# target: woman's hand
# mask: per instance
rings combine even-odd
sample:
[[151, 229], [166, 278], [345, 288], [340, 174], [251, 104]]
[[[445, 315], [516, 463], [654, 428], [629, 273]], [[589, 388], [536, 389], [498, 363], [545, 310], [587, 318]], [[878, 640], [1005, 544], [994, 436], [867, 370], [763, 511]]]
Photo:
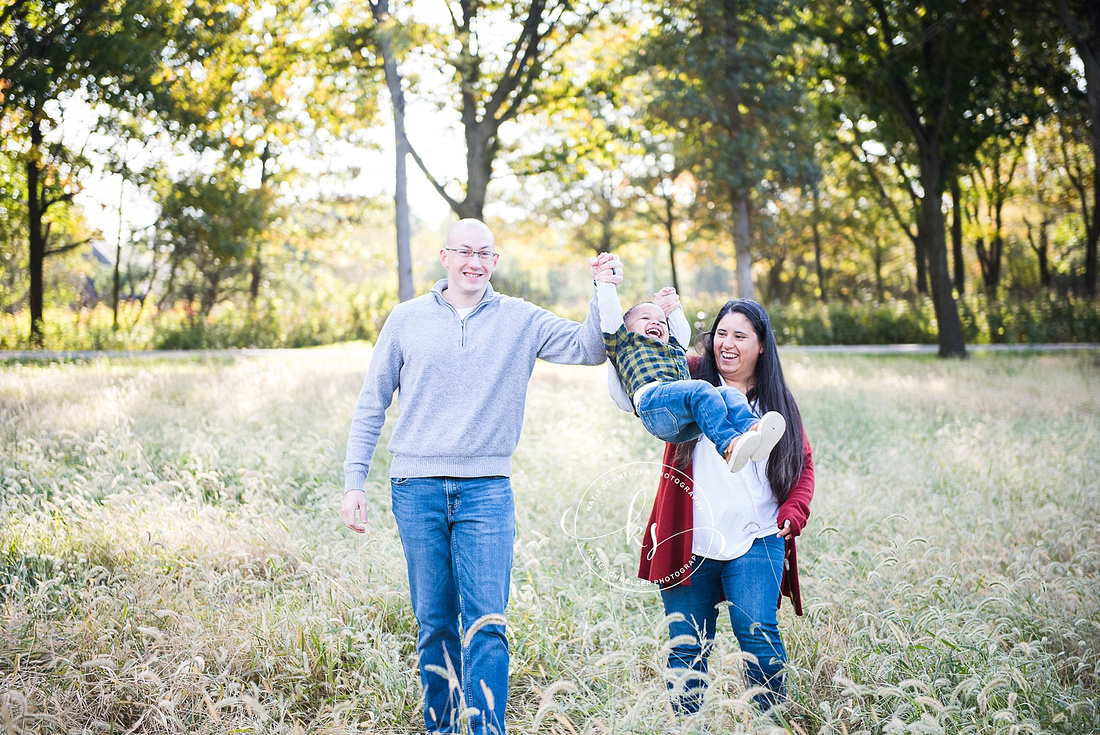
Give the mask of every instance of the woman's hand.
[[776, 535], [781, 538], [785, 538], [792, 535], [793, 528], [792, 530], [790, 518], [784, 521], [782, 526]]

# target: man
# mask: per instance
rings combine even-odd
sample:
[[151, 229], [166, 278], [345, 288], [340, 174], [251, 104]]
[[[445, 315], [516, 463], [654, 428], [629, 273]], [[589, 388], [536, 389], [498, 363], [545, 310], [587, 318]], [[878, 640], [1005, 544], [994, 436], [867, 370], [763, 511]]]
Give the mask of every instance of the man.
[[[392, 505], [407, 563], [413, 609], [419, 628], [417, 645], [427, 731], [434, 733], [460, 733], [461, 698], [469, 709], [471, 733], [491, 735], [503, 733], [509, 657], [504, 615], [508, 597], [515, 531], [513, 498], [510, 483], [511, 459], [520, 435], [528, 382], [536, 359], [569, 364], [599, 364], [606, 358], [595, 299], [583, 325], [562, 318], [522, 300], [497, 294], [488, 283], [498, 261], [491, 230], [479, 220], [463, 219], [451, 227], [439, 256], [447, 275], [426, 295], [398, 305], [387, 319], [375, 346], [350, 430], [345, 467], [344, 523], [355, 532], [365, 532], [367, 499], [362, 487], [394, 392], [400, 390], [400, 412], [389, 443]], [[611, 255], [592, 262], [593, 275], [621, 279], [621, 263]]]

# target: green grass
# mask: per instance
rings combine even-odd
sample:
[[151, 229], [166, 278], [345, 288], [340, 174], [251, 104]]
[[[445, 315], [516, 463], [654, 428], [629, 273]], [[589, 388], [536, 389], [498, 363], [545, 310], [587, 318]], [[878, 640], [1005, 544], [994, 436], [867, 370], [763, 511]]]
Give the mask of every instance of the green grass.
[[[370, 354], [366, 350], [326, 349], [208, 359], [9, 366], [0, 367], [0, 729], [6, 732], [331, 733], [414, 732], [420, 716], [415, 637], [402, 556], [389, 506], [384, 448], [368, 482], [374, 517], [365, 537], [345, 530], [338, 516], [345, 435]], [[799, 547], [806, 616], [799, 618], [784, 604], [779, 621], [789, 651], [791, 701], [779, 722], [755, 715], [740, 679], [740, 653], [725, 621], [712, 662], [714, 681], [702, 718], [711, 732], [882, 733], [1090, 733], [1100, 725], [1100, 354], [978, 355], [963, 363], [930, 358], [813, 355], [791, 351], [783, 359], [814, 446], [818, 491]], [[621, 527], [630, 512], [647, 514], [655, 482], [644, 474], [606, 482], [611, 469], [659, 461], [661, 446], [605, 397], [603, 369], [538, 365], [531, 387], [524, 433], [514, 464], [518, 530], [508, 630], [513, 651], [509, 719], [516, 733], [657, 733], [675, 725], [665, 693], [666, 630], [658, 594], [646, 587], [607, 581], [614, 572], [633, 573], [637, 552], [626, 533], [598, 542], [568, 536]]]

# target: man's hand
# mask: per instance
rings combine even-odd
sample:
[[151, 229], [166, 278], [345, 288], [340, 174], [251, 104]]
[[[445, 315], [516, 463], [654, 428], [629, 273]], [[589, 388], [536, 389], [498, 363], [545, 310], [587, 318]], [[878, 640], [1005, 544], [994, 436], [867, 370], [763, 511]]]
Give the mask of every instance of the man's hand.
[[654, 294], [653, 303], [660, 307], [665, 314], [667, 316], [681, 306], [678, 295], [673, 287], [665, 287]]
[[364, 490], [353, 490], [344, 493], [342, 515], [345, 525], [350, 529], [358, 533], [364, 533], [366, 529], [367, 515], [367, 499]]
[[606, 282], [618, 285], [623, 282], [623, 266], [617, 255], [610, 253], [601, 253], [599, 256], [590, 258], [590, 264], [592, 269], [593, 279], [598, 282]]

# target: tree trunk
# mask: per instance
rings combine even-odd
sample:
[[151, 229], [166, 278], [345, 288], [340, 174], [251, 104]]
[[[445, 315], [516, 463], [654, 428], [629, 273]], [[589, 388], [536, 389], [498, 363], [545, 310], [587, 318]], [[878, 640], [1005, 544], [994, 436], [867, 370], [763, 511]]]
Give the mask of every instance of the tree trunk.
[[491, 176], [491, 154], [490, 145], [480, 126], [473, 128], [467, 128], [466, 136], [467, 144], [467, 185], [465, 198], [455, 210], [460, 217], [483, 220], [487, 189]]
[[[262, 238], [258, 238], [256, 242], [250, 269], [250, 307], [254, 310], [257, 303], [262, 279], [263, 268], [262, 261]], [[265, 141], [263, 152], [260, 157], [261, 168], [260, 187], [262, 192], [266, 187], [270, 176], [268, 165], [270, 158], [270, 142]]]
[[[987, 293], [992, 297], [996, 296], [999, 285], [1003, 254], [1004, 243], [1002, 230], [1003, 226], [1002, 204], [998, 202], [992, 205], [994, 212], [991, 218], [994, 228], [988, 249], [985, 246], [984, 238], [980, 237], [976, 240], [975, 246], [981, 268], [984, 286]], [[996, 192], [991, 192], [990, 196], [997, 196]]]
[[674, 232], [674, 223], [673, 200], [671, 194], [664, 196], [665, 202], [665, 215], [663, 223], [665, 227], [669, 249], [669, 259], [670, 265], [672, 286], [679, 294], [680, 290], [678, 280], [675, 255], [676, 247]]
[[785, 256], [778, 256], [770, 265], [768, 269], [766, 298], [773, 302], [783, 300], [782, 274], [785, 261]]
[[954, 288], [960, 296], [965, 295], [965, 266], [963, 252], [962, 221], [961, 192], [957, 175], [950, 178], [950, 187], [952, 202], [952, 225], [951, 229], [954, 273]]
[[[402, 78], [387, 35], [382, 34], [379, 40], [379, 47], [383, 60], [384, 73], [393, 112], [395, 135], [395, 224], [398, 265], [398, 299], [403, 302], [414, 298], [415, 294], [412, 265], [410, 216], [408, 198], [407, 164], [410, 148], [405, 126], [405, 102]], [[371, 5], [373, 14], [377, 22], [384, 22], [389, 16], [388, 0], [382, 0]]]
[[259, 294], [260, 285], [262, 281], [262, 275], [263, 269], [259, 243], [257, 243], [250, 268], [250, 288], [249, 295], [251, 308], [255, 309]]
[[1002, 233], [998, 230], [991, 239], [990, 266], [990, 279], [987, 287], [989, 292], [990, 296], [996, 296], [999, 287], [1004, 245], [1003, 237]]
[[826, 284], [823, 270], [822, 257], [819, 216], [819, 193], [817, 187], [811, 187], [812, 195], [812, 203], [813, 209], [811, 217], [816, 273], [819, 285], [820, 294], [819, 295], [820, 299], [823, 304], [827, 302]]
[[1093, 142], [1094, 175], [1093, 188], [1093, 210], [1092, 225], [1087, 231], [1085, 266], [1085, 292], [1091, 298], [1097, 295], [1097, 263], [1098, 239], [1100, 239], [1100, 143], [1096, 139], [1100, 132], [1096, 131], [1095, 127], [1100, 124], [1100, 112], [1099, 110], [1094, 121]]
[[991, 274], [991, 256], [985, 245], [985, 238], [979, 235], [975, 240], [975, 252], [979, 263], [982, 280], [985, 289], [987, 293], [991, 292], [992, 275]]
[[201, 319], [205, 322], [211, 310], [218, 300], [220, 280], [220, 269], [207, 273], [207, 282], [200, 297], [200, 313]]
[[[1041, 286], [1049, 291], [1051, 284], [1051, 278], [1048, 259], [1049, 245], [1047, 230], [1049, 223], [1044, 216], [1039, 225], [1038, 243], [1034, 235], [1032, 225], [1026, 218], [1024, 222], [1026, 227], [1029, 245], [1036, 254], [1037, 258]], [[1042, 194], [1039, 198], [1040, 205], [1042, 205]]]
[[[927, 259], [926, 253], [927, 247], [924, 240], [925, 236], [922, 225], [918, 224], [918, 232], [917, 237], [913, 240], [915, 261], [917, 273], [916, 282], [916, 287], [919, 294], [928, 296], [929, 290], [928, 286]], [[923, 211], [919, 216], [923, 219]]]
[[1090, 298], [1097, 295], [1097, 244], [1100, 237], [1100, 4], [1094, 1], [1081, 3], [1085, 17], [1079, 18], [1074, 15], [1065, 0], [1057, 0], [1057, 9], [1064, 25], [1069, 30], [1084, 71], [1091, 145], [1093, 156], [1093, 211], [1091, 222], [1085, 211], [1086, 230], [1085, 291]]
[[127, 156], [129, 140], [127, 139], [124, 149], [122, 165], [122, 179], [120, 183], [120, 193], [118, 209], [118, 229], [116, 241], [116, 256], [113, 270], [112, 307], [112, 331], [118, 331], [119, 327], [118, 309], [121, 293], [121, 260], [122, 250], [124, 193], [127, 170]]
[[121, 266], [122, 244], [122, 234], [121, 230], [122, 224], [120, 215], [119, 231], [116, 244], [116, 257], [113, 271], [112, 308], [113, 314], [112, 327], [113, 331], [118, 331], [119, 327], [119, 320], [118, 316], [121, 286], [121, 276], [120, 272]]
[[884, 254], [886, 249], [876, 240], [872, 254], [874, 268], [875, 288], [877, 299], [880, 303], [885, 302], [885, 286], [882, 272], [883, 268]]
[[606, 204], [597, 217], [597, 222], [599, 226], [600, 236], [599, 240], [601, 253], [609, 253], [614, 251], [614, 213], [611, 209], [610, 204]]
[[43, 273], [46, 250], [46, 241], [42, 227], [43, 210], [41, 204], [39, 176], [40, 172], [41, 147], [43, 140], [40, 121], [33, 112], [30, 127], [31, 146], [26, 165], [27, 187], [29, 261], [29, 280], [30, 342], [37, 347], [43, 344], [43, 302], [44, 296]]
[[753, 263], [752, 254], [751, 232], [749, 216], [749, 199], [747, 193], [737, 191], [732, 194], [732, 210], [734, 219], [733, 230], [736, 258], [737, 294], [739, 298], [754, 299], [752, 268]]
[[415, 297], [412, 266], [410, 214], [407, 187], [407, 160], [409, 147], [404, 128], [404, 110], [400, 111], [400, 122], [395, 106], [395, 123], [396, 127], [395, 214], [396, 244], [398, 260], [398, 293], [399, 301], [407, 301]]
[[967, 354], [956, 301], [952, 293], [950, 274], [947, 263], [945, 222], [942, 207], [942, 158], [938, 152], [926, 149], [921, 151], [921, 181], [923, 192], [921, 203], [920, 239], [928, 256], [928, 272], [938, 327], [939, 355], [943, 357], [966, 357]]

